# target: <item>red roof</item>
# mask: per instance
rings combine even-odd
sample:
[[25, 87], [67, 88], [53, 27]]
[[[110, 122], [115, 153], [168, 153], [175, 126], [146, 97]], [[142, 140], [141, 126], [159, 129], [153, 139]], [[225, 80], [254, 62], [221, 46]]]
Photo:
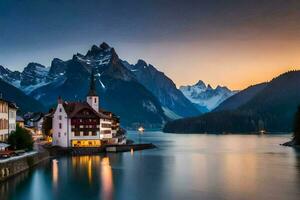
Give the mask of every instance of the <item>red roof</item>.
[[86, 102], [64, 102], [63, 105], [64, 108], [68, 116], [68, 117], [72, 118], [73, 117], [82, 117], [81, 113], [79, 112], [85, 109], [89, 110], [89, 111], [95, 115], [100, 118], [104, 118], [108, 119], [110, 118], [109, 116], [104, 114], [101, 112], [97, 112]]

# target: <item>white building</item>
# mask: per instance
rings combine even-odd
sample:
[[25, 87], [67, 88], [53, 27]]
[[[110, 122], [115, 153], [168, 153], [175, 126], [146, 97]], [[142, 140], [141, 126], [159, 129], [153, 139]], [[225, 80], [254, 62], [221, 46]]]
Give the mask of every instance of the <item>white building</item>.
[[98, 147], [104, 144], [108, 144], [115, 143], [112, 133], [112, 124], [114, 119], [109, 115], [104, 113], [103, 111], [99, 109], [99, 98], [96, 93], [93, 73], [92, 72], [91, 80], [90, 89], [88, 94], [86, 98], [86, 102], [69, 102], [63, 101], [60, 97], [58, 100], [58, 104], [52, 116], [52, 129], [53, 133], [52, 138], [52, 145], [56, 146], [67, 147]]
[[16, 130], [16, 126], [17, 110], [18, 109], [17, 106], [13, 103], [9, 103], [9, 111], [8, 115], [9, 125], [9, 133], [11, 133], [11, 132]]

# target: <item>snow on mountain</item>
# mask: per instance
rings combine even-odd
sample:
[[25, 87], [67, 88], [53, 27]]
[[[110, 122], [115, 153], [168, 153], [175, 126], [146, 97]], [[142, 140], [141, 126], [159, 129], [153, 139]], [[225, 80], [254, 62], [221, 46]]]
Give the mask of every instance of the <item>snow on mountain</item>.
[[26, 94], [30, 94], [29, 93], [37, 88], [38, 88], [49, 83], [47, 79], [47, 76], [50, 68], [48, 68], [40, 64], [36, 63], [29, 63], [24, 69], [22, 73], [21, 74], [20, 80], [20, 84], [19, 88], [25, 92]]
[[70, 101], [84, 99], [88, 90], [90, 74], [94, 71], [95, 79], [96, 89], [101, 99], [100, 103], [101, 107], [112, 111], [117, 115], [121, 117], [123, 125], [133, 127], [141, 125], [152, 127], [161, 127], [169, 118], [165, 115], [161, 105], [157, 98], [140, 83], [136, 79], [134, 74], [124, 66], [114, 49], [105, 43], [98, 46], [93, 45], [89, 51], [85, 54], [75, 53], [71, 59], [64, 61], [56, 58], [52, 61], [50, 69], [46, 78], [47, 84], [36, 89], [29, 93], [29, 95], [41, 101], [47, 107], [54, 105], [57, 100], [57, 96], [62, 96], [63, 99]]
[[29, 63], [24, 69], [22, 72], [14, 71], [14, 72], [2, 66], [0, 66], [0, 78], [5, 81], [20, 89], [27, 94], [34, 90], [35, 89], [40, 87], [46, 84], [48, 84], [48, 80], [46, 78], [48, 74], [49, 68], [37, 63]]
[[134, 74], [136, 79], [142, 84], [150, 91], [153, 93], [160, 102], [166, 114], [169, 118], [174, 119], [181, 117], [186, 117], [195, 116], [201, 114], [197, 108], [183, 95], [181, 91], [177, 89], [175, 84], [169, 77], [159, 70], [152, 65], [147, 63], [143, 60], [140, 59], [136, 64], [132, 65], [125, 61], [122, 62], [124, 66], [128, 69]]
[[[189, 86], [191, 85], [185, 86], [181, 86], [180, 89], [185, 96], [193, 103], [199, 108], [199, 107], [204, 108], [202, 107], [206, 108], [206, 113], [207, 112], [212, 110], [215, 108], [225, 100], [238, 92], [236, 91], [232, 91], [226, 87], [217, 86], [214, 90], [210, 85], [206, 85], [203, 81], [199, 80], [195, 85]], [[201, 109], [201, 111], [205, 111], [205, 110]]]

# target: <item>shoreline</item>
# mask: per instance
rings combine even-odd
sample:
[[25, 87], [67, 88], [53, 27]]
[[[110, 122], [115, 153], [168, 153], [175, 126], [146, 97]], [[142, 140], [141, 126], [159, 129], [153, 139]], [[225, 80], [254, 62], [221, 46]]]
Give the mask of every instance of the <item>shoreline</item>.
[[97, 155], [101, 153], [118, 153], [134, 151], [139, 151], [144, 150], [158, 148], [152, 143], [144, 143], [142, 144], [133, 144], [113, 145], [107, 145], [100, 147], [70, 147], [66, 148], [55, 146], [48, 147], [44, 147], [49, 153], [52, 156], [74, 155]]
[[295, 145], [293, 140], [280, 144], [282, 146], [291, 147], [296, 149], [300, 149], [300, 145]]
[[23, 172], [33, 168], [39, 164], [51, 158], [50, 154], [46, 151], [44, 152], [39, 152], [18, 158], [12, 159], [7, 161], [3, 160], [0, 164], [0, 183], [18, 175]]

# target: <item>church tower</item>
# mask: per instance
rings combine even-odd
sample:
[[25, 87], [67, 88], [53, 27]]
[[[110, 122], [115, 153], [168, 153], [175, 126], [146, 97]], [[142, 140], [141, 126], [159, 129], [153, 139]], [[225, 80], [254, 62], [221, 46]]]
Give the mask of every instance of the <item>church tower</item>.
[[96, 89], [94, 75], [94, 71], [92, 70], [90, 81], [90, 87], [89, 91], [87, 95], [87, 102], [95, 111], [99, 112], [99, 98], [96, 92]]

